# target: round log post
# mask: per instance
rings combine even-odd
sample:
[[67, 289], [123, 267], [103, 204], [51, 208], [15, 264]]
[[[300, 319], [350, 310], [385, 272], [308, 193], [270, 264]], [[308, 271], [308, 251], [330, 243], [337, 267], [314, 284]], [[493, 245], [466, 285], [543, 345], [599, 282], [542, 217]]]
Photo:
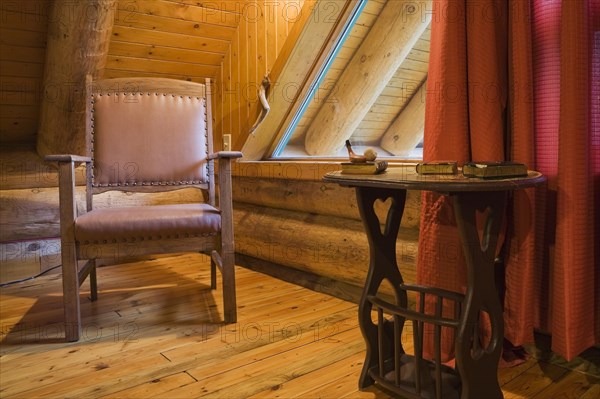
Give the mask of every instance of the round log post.
[[408, 156], [411, 152], [423, 138], [424, 128], [426, 81], [425, 81], [392, 123], [388, 128], [382, 137], [380, 147], [396, 156]]
[[85, 95], [86, 76], [90, 75], [94, 79], [99, 78], [105, 64], [113, 25], [117, 0], [54, 0], [49, 17], [48, 35], [43, 87], [37, 143], [37, 150], [40, 155], [63, 153], [82, 155], [89, 155], [85, 135]]

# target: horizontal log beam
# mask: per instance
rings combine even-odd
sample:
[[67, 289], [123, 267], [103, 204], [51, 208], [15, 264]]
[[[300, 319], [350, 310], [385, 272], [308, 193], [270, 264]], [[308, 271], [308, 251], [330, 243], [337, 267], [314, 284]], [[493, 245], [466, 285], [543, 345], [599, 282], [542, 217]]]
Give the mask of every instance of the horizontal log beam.
[[[238, 203], [234, 210], [234, 217], [236, 240], [236, 252], [273, 263], [282, 265], [360, 287], [365, 280], [369, 262], [369, 244], [361, 221], [351, 219], [283, 210]], [[397, 244], [396, 255], [403, 274], [407, 281], [415, 282], [415, 262], [418, 246], [415, 235], [401, 231]]]
[[22, 241], [4, 243], [0, 243], [0, 283], [4, 283], [34, 276], [53, 267], [57, 266], [61, 264], [60, 248], [60, 239], [56, 238], [54, 239], [26, 240]]
[[[340, 217], [360, 220], [354, 189], [322, 182], [244, 177], [233, 177], [233, 198], [236, 203], [243, 203], [307, 213]], [[420, 191], [408, 191], [407, 199], [401, 225], [402, 229], [418, 229], [420, 216]], [[385, 214], [389, 204], [384, 204], [379, 201], [375, 205], [376, 213], [382, 222], [385, 223]]]
[[[59, 219], [59, 199], [58, 188], [42, 188], [40, 189], [28, 189], [0, 190], [0, 242], [56, 237], [60, 236]], [[94, 208], [101, 208], [115, 206], [155, 205], [170, 203], [204, 202], [202, 194], [199, 189], [190, 188], [177, 191], [156, 193], [107, 192], [94, 196]], [[76, 187], [77, 206], [80, 213], [85, 211], [85, 187]]]
[[[58, 170], [51, 164], [45, 162], [37, 153], [33, 148], [12, 148], [0, 150], [0, 182], [2, 190], [33, 188], [58, 187]], [[85, 167], [81, 166], [76, 169], [76, 183], [79, 185], [85, 185]]]

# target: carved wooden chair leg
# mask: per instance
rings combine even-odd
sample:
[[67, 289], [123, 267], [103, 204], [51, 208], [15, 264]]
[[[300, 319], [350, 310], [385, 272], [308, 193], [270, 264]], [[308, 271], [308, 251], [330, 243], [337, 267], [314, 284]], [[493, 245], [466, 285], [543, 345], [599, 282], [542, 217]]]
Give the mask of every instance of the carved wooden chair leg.
[[79, 340], [81, 328], [80, 303], [79, 298], [79, 286], [78, 265], [75, 252], [75, 247], [67, 245], [63, 247], [62, 257], [63, 287], [63, 295], [65, 319], [65, 333], [67, 341], [73, 342]]
[[210, 269], [211, 277], [210, 275], [211, 280], [210, 284], [211, 290], [215, 290], [217, 286], [217, 275], [216, 277], [217, 266], [213, 258], [211, 257], [210, 265]]
[[237, 320], [237, 306], [236, 301], [235, 278], [234, 258], [233, 254], [224, 254], [222, 270], [223, 289], [224, 317], [225, 323], [235, 323]]
[[89, 277], [90, 279], [90, 295], [91, 301], [95, 301], [98, 299], [97, 284], [96, 265], [96, 261], [95, 259], [90, 261], [92, 264]]

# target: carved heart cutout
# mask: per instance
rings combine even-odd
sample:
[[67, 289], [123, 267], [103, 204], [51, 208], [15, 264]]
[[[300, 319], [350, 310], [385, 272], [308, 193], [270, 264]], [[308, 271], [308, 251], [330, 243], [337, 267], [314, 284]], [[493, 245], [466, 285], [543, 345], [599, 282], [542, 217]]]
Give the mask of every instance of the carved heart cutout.
[[[483, 210], [480, 209], [476, 211], [475, 219], [477, 228], [480, 247], [482, 251], [487, 251], [490, 244], [496, 245], [496, 242], [491, 243], [490, 241], [492, 238], [492, 226], [495, 218], [497, 218], [501, 215], [496, 215], [492, 214], [492, 209], [488, 206]], [[503, 240], [502, 237], [497, 244], [500, 245]], [[499, 235], [503, 236], [504, 232], [501, 230]], [[498, 247], [496, 252], [500, 252]]]
[[393, 202], [393, 198], [389, 197], [384, 201], [377, 199], [373, 205], [375, 214], [378, 219], [381, 231], [381, 233], [385, 235], [385, 227], [387, 219], [388, 214]]

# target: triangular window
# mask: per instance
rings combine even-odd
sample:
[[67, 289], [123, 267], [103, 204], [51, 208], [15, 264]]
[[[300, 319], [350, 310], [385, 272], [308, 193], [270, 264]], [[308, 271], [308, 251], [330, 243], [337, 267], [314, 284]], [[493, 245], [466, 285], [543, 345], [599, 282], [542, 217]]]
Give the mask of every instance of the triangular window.
[[388, 158], [413, 160], [422, 158], [422, 144], [430, 33], [429, 24], [431, 10], [420, 8], [418, 3], [376, 0], [360, 0], [353, 17], [349, 19], [312, 81], [309, 89], [287, 124], [278, 133], [279, 139], [266, 158], [289, 159], [307, 158], [318, 159], [346, 157], [345, 141], [349, 139], [357, 153], [369, 147], [374, 148], [381, 158]]

